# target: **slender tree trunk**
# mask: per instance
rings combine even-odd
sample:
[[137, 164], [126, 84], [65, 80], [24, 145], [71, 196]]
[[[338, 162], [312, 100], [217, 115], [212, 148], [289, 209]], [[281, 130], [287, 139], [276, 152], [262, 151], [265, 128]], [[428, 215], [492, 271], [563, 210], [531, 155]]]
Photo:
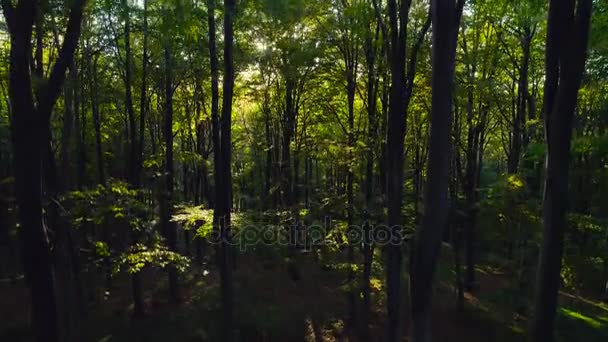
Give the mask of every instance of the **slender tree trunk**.
[[[172, 251], [177, 252], [177, 233], [175, 225], [171, 220], [173, 206], [174, 184], [173, 145], [173, 76], [172, 53], [169, 38], [166, 35], [164, 45], [164, 54], [165, 70], [164, 81], [165, 103], [164, 124], [163, 131], [165, 147], [164, 175], [163, 204], [163, 208], [161, 220], [164, 235], [167, 241], [167, 247]], [[175, 267], [169, 267], [169, 293], [171, 301], [176, 302], [180, 301], [178, 282], [178, 275]], [[167, 15], [165, 8], [165, 15]]]
[[460, 0], [456, 3], [452, 0], [431, 0], [432, 26], [432, 102], [430, 123], [429, 152], [427, 168], [427, 181], [425, 191], [425, 211], [421, 227], [417, 233], [411, 273], [411, 307], [413, 323], [412, 342], [431, 342], [431, 299], [434, 275], [440, 248], [443, 232], [448, 214], [449, 152], [451, 148], [451, 121], [452, 93], [458, 28], [465, 0]]
[[66, 85], [64, 92], [64, 108], [63, 125], [61, 143], [61, 172], [66, 178], [64, 181], [67, 189], [71, 186], [67, 183], [73, 174], [70, 167], [71, 161], [71, 144], [73, 137], [74, 120], [72, 96], [72, 90]]
[[[144, 139], [145, 119], [145, 115], [147, 107], [147, 41], [148, 37], [147, 8], [148, 1], [144, 0], [143, 26], [143, 45], [142, 68], [142, 82], [141, 87], [139, 133], [139, 140], [136, 142], [136, 132], [131, 91], [131, 66], [130, 31], [130, 18], [126, 17], [125, 28], [125, 47], [127, 55], [127, 83], [126, 87], [127, 91], [127, 98], [131, 108], [130, 112], [131, 156], [131, 179], [132, 185], [136, 188], [140, 188], [143, 180]], [[133, 318], [142, 318], [145, 314], [143, 295], [143, 286], [140, 271], [132, 274]], [[132, 246], [139, 242], [138, 232], [132, 230]], [[126, 15], [129, 15], [127, 0], [125, 0]], [[101, 165], [100, 174], [104, 173]], [[98, 150], [98, 159], [100, 153], [102, 152]]]
[[132, 89], [132, 71], [133, 61], [130, 40], [131, 21], [129, 4], [127, 0], [121, 0], [123, 8], [123, 19], [125, 22], [124, 30], [125, 52], [125, 105], [128, 119], [129, 139], [129, 154], [127, 171], [129, 183], [133, 186], [137, 188], [139, 184], [139, 175], [136, 173], [138, 168], [137, 137], [137, 131], [135, 114], [133, 106]]
[[567, 224], [566, 215], [568, 208], [568, 177], [570, 149], [574, 115], [579, 87], [584, 69], [592, 8], [592, 0], [580, 0], [577, 5], [575, 0], [561, 1], [551, 0], [549, 7], [549, 17], [547, 34], [545, 94], [545, 125], [548, 148], [543, 213], [543, 240], [541, 248], [537, 275], [535, 309], [532, 330], [533, 341], [554, 341], [555, 318], [558, 301], [558, 293], [561, 281], [560, 276], [563, 247], [563, 237]]
[[22, 246], [21, 250], [26, 278], [30, 291], [32, 306], [32, 323], [36, 340], [54, 342], [60, 340], [57, 306], [52, 261], [46, 227], [44, 223], [42, 205], [42, 176], [43, 144], [48, 141], [50, 114], [62, 88], [67, 67], [72, 64], [73, 55], [78, 41], [84, 1], [77, 1], [72, 4], [63, 43], [57, 61], [53, 67], [47, 85], [37, 93], [38, 107], [34, 103], [30, 70], [30, 59], [32, 55], [31, 41], [37, 3], [32, 1], [21, 1], [15, 6], [9, 1], [2, 1], [3, 12], [10, 37], [9, 96], [11, 111], [11, 131], [14, 153], [17, 204], [19, 208], [18, 217], [21, 225], [20, 234]]
[[275, 148], [272, 141], [271, 123], [270, 112], [270, 103], [269, 95], [265, 93], [263, 106], [264, 110], [264, 124], [266, 143], [266, 158], [265, 171], [264, 194], [264, 208], [267, 209], [270, 204], [270, 194], [272, 186], [273, 164], [273, 149]]
[[76, 64], [73, 70], [74, 74], [72, 78], [73, 89], [73, 111], [75, 122], [75, 131], [74, 142], [76, 146], [77, 158], [77, 188], [82, 189], [86, 181], [86, 150], [84, 138], [85, 137], [86, 117], [83, 109], [81, 106], [81, 101], [84, 91], [83, 85], [80, 81], [80, 74], [77, 67]]
[[[354, 134], [354, 105], [356, 85], [357, 60], [355, 56], [348, 64], [350, 64], [347, 74], [347, 91], [348, 113], [348, 139], [347, 143], [349, 148], [347, 170], [347, 218], [348, 236], [352, 238], [354, 231], [354, 191], [353, 187], [354, 179], [354, 159], [352, 155], [352, 151], [355, 143]], [[348, 273], [348, 281], [351, 286], [348, 296], [349, 310], [349, 318], [350, 326], [354, 327], [358, 325], [356, 307], [357, 300], [356, 300], [358, 292], [353, 283], [355, 280], [355, 274], [354, 269], [355, 265], [354, 254], [355, 242], [349, 239], [349, 242], [347, 254], [349, 266]]]
[[234, 305], [233, 262], [234, 255], [231, 245], [232, 234], [231, 229], [232, 187], [231, 156], [232, 152], [231, 129], [232, 106], [235, 74], [234, 65], [234, 37], [233, 24], [236, 7], [235, 0], [224, 0], [224, 37], [225, 41], [224, 50], [224, 67], [221, 138], [221, 155], [223, 186], [221, 190], [223, 194], [222, 217], [220, 221], [221, 251], [220, 266], [221, 290], [223, 317], [223, 341], [229, 342], [234, 340], [234, 330], [235, 326], [233, 317]]
[[361, 314], [361, 340], [371, 340], [370, 321], [371, 299], [370, 277], [371, 279], [371, 269], [373, 258], [373, 248], [371, 234], [370, 212], [374, 206], [373, 202], [374, 188], [374, 150], [376, 146], [377, 124], [377, 95], [378, 83], [376, 69], [376, 57], [377, 49], [374, 47], [378, 40], [378, 29], [374, 40], [371, 37], [371, 32], [369, 32], [370, 36], [366, 39], [364, 47], [367, 66], [367, 90], [368, 128], [367, 141], [368, 147], [366, 159], [365, 194], [366, 210], [364, 216], [363, 265], [363, 269], [361, 289], [363, 300]]
[[404, 142], [406, 127], [406, 119], [404, 115], [407, 111], [405, 103], [405, 91], [406, 85], [404, 60], [406, 55], [405, 32], [400, 30], [399, 19], [405, 22], [400, 23], [407, 26], [407, 17], [409, 13], [410, 1], [402, 1], [402, 5], [407, 8], [397, 9], [397, 1], [389, 0], [388, 5], [390, 24], [390, 63], [392, 79], [390, 91], [387, 127], [387, 151], [386, 155], [388, 224], [391, 240], [386, 249], [386, 282], [388, 319], [387, 330], [387, 341], [400, 341], [402, 333], [401, 296], [402, 289], [401, 282], [402, 260], [403, 256], [401, 234], [404, 221], [401, 212], [403, 193], [404, 151]]
[[454, 142], [451, 146], [450, 153], [450, 181], [449, 185], [450, 207], [448, 222], [448, 229], [450, 229], [450, 234], [454, 265], [455, 283], [457, 298], [457, 309], [461, 312], [464, 308], [464, 287], [462, 274], [461, 249], [461, 243], [462, 219], [466, 221], [467, 217], [461, 217], [458, 195], [460, 164], [460, 154], [458, 148], [460, 145], [461, 137], [460, 135], [461, 129], [457, 105], [454, 105], [452, 132]]
[[287, 75], [285, 94], [285, 111], [283, 115], [283, 143], [282, 150], [281, 171], [282, 175], [281, 180], [281, 189], [284, 197], [282, 198], [284, 207], [291, 208], [292, 204], [292, 180], [291, 157], [291, 142], [294, 132], [295, 118], [294, 101], [295, 83], [291, 78], [291, 76]]
[[[208, 17], [209, 37], [210, 68], [211, 70], [211, 107], [212, 135], [214, 170], [215, 191], [213, 204], [214, 214], [213, 219], [214, 221], [213, 228], [218, 234], [220, 229], [219, 224], [219, 220], [222, 215], [222, 192], [224, 188], [223, 183], [222, 171], [221, 158], [220, 133], [219, 108], [219, 93], [218, 86], [219, 74], [218, 57], [216, 43], [215, 4], [215, 0], [207, 0]], [[219, 255], [220, 251], [218, 245], [216, 245], [216, 253], [219, 261]]]
[[[95, 149], [96, 152], [98, 180], [99, 184], [105, 185], [105, 176], [104, 165], [103, 150], [101, 136], [101, 121], [99, 109], [99, 104], [97, 96], [91, 96], [91, 105], [93, 121], [95, 133], [95, 140], [96, 144]], [[92, 71], [91, 84], [90, 86], [93, 94], [97, 94], [98, 85], [97, 70], [97, 59], [98, 58], [94, 57], [92, 63]]]
[[147, 88], [148, 52], [148, 0], [143, 0], [143, 41], [142, 64], [142, 73], [140, 101], [139, 139], [137, 153], [137, 163], [135, 173], [137, 176], [138, 184], [141, 185], [145, 181], [143, 173], [143, 164], [145, 157], [145, 148], [144, 137], [146, 116], [148, 109]]

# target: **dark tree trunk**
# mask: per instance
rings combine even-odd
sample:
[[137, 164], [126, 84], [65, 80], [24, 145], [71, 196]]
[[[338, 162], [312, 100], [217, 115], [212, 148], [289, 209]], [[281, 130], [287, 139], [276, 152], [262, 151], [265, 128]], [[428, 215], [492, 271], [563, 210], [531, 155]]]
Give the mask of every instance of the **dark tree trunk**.
[[388, 5], [390, 24], [390, 37], [390, 54], [389, 61], [392, 78], [389, 99], [389, 106], [387, 126], [386, 162], [387, 184], [387, 199], [388, 215], [387, 222], [391, 235], [392, 240], [386, 248], [386, 282], [388, 319], [387, 328], [387, 341], [400, 341], [402, 333], [401, 297], [402, 244], [400, 237], [404, 221], [401, 212], [403, 192], [404, 152], [404, 139], [406, 128], [406, 120], [407, 106], [405, 96], [406, 85], [404, 60], [406, 55], [406, 32], [401, 30], [399, 19], [401, 19], [401, 25], [406, 26], [408, 20], [410, 1], [402, 1], [403, 8], [397, 9], [397, 1], [389, 0]]
[[[351, 240], [353, 236], [354, 210], [354, 172], [355, 162], [353, 152], [355, 141], [355, 129], [354, 125], [355, 115], [354, 103], [357, 84], [357, 75], [359, 63], [359, 50], [357, 33], [352, 30], [352, 24], [348, 17], [339, 16], [339, 33], [341, 37], [339, 41], [338, 48], [343, 61], [346, 81], [347, 108], [348, 110], [347, 123], [346, 127], [342, 126], [347, 137], [346, 186], [347, 208], [346, 212], [348, 244], [347, 249], [347, 259], [348, 265], [347, 280], [350, 289], [347, 295], [348, 308], [347, 329], [352, 333], [358, 325], [356, 308], [358, 291], [353, 283], [355, 280], [354, 263], [355, 253], [354, 255], [355, 242]], [[344, 12], [348, 10], [348, 4], [343, 2], [339, 11]]]
[[517, 100], [518, 114], [518, 121], [520, 122], [522, 129], [522, 149], [525, 151], [529, 143], [529, 138], [528, 130], [526, 127], [526, 121], [527, 117], [526, 112], [529, 108], [528, 104], [530, 96], [529, 91], [529, 72], [530, 58], [531, 42], [533, 38], [533, 30], [527, 25], [523, 30], [524, 32], [522, 37], [520, 37], [520, 42], [522, 50], [522, 56], [520, 76], [518, 84], [518, 96]]
[[295, 84], [296, 82], [291, 79], [292, 75], [286, 75], [285, 102], [285, 111], [283, 114], [283, 140], [281, 164], [281, 186], [283, 205], [286, 208], [291, 208], [293, 199], [292, 194], [292, 180], [291, 157], [291, 149], [290, 145], [294, 134], [295, 120], [296, 118], [294, 101]]
[[17, 204], [19, 208], [18, 215], [21, 226], [20, 233], [22, 254], [25, 274], [30, 291], [32, 306], [32, 324], [36, 341], [59, 341], [60, 337], [52, 261], [46, 227], [44, 223], [42, 205], [42, 162], [46, 144], [50, 142], [49, 128], [50, 114], [59, 94], [61, 93], [67, 67], [72, 64], [73, 56], [79, 38], [84, 1], [77, 1], [72, 4], [63, 43], [46, 85], [37, 91], [37, 105], [34, 104], [29, 61], [32, 55], [32, 47], [31, 42], [34, 20], [37, 10], [35, 2], [22, 0], [14, 7], [11, 1], [3, 0], [2, 7], [10, 37], [9, 96], [11, 111], [11, 131], [14, 153]]
[[[125, 53], [125, 106], [127, 111], [129, 134], [128, 173], [127, 178], [131, 186], [135, 188], [139, 188], [141, 183], [140, 164], [141, 154], [139, 153], [137, 131], [135, 114], [133, 105], [132, 84], [132, 76], [133, 60], [131, 48], [131, 27], [130, 8], [127, 0], [122, 0], [123, 12], [123, 19], [125, 22], [124, 31]], [[134, 306], [133, 315], [136, 318], [144, 316], [143, 298], [141, 278], [140, 274], [136, 273], [132, 275], [132, 293]], [[145, 92], [143, 87], [145, 86], [145, 46], [144, 49], [144, 79], [142, 83], [142, 103], [145, 103]], [[137, 232], [131, 231], [132, 243], [134, 246], [138, 241]], [[140, 115], [140, 120], [144, 119], [143, 111]], [[139, 128], [143, 133], [143, 125]], [[167, 238], [169, 246], [171, 239]]]
[[221, 123], [221, 175], [223, 179], [221, 191], [222, 195], [222, 216], [220, 221], [221, 251], [220, 261], [221, 293], [222, 302], [223, 340], [229, 342], [234, 340], [234, 320], [233, 316], [234, 304], [233, 265], [234, 256], [231, 244], [232, 235], [231, 228], [232, 188], [231, 156], [232, 152], [231, 131], [231, 119], [235, 72], [234, 67], [234, 37], [233, 24], [236, 7], [235, 0], [224, 0], [224, 38], [226, 43], [224, 47], [224, 68], [222, 114]]
[[[148, 26], [147, 19], [147, 0], [144, 0], [144, 16], [142, 70], [142, 77], [140, 107], [139, 140], [136, 144], [135, 137], [135, 129], [131, 128], [132, 141], [131, 146], [132, 179], [131, 180], [134, 187], [138, 188], [142, 185], [143, 179], [144, 141], [145, 117], [147, 106], [147, 30]], [[143, 294], [143, 287], [141, 274], [138, 272], [132, 274], [132, 279], [133, 313], [133, 318], [140, 318], [144, 316], [145, 312]], [[132, 230], [132, 245], [138, 244], [139, 240], [138, 233]], [[97, 144], [98, 148], [98, 160], [102, 162], [101, 155], [101, 141], [99, 140]], [[106, 181], [101, 176], [103, 173], [103, 164], [99, 164], [99, 168], [100, 180]], [[130, 29], [125, 28], [125, 38], [128, 42], [130, 36]], [[96, 137], [98, 137], [99, 124], [97, 122], [96, 127]], [[128, 86], [127, 93], [131, 92], [130, 86]], [[127, 62], [131, 59], [128, 53]], [[128, 44], [130, 51], [130, 42]], [[130, 69], [130, 63], [127, 67]]]
[[125, 56], [125, 105], [127, 113], [129, 136], [129, 147], [127, 172], [129, 183], [136, 188], [139, 186], [139, 175], [137, 174], [138, 164], [137, 142], [138, 140], [135, 114], [133, 106], [132, 87], [132, 71], [133, 61], [130, 40], [131, 21], [129, 4], [127, 0], [121, 0], [123, 18], [125, 22], [124, 30]]
[[363, 258], [363, 269], [361, 291], [363, 299], [361, 311], [361, 340], [371, 340], [370, 321], [371, 299], [371, 289], [370, 285], [371, 269], [373, 258], [373, 246], [371, 236], [371, 232], [370, 211], [374, 209], [373, 199], [374, 193], [374, 151], [377, 144], [377, 91], [379, 82], [377, 75], [377, 68], [376, 64], [377, 56], [377, 50], [376, 45], [379, 39], [379, 29], [376, 29], [376, 34], [375, 38], [371, 38], [371, 30], [367, 32], [368, 36], [365, 41], [364, 45], [367, 73], [367, 94], [366, 92], [368, 121], [366, 166], [365, 169], [365, 202], [366, 210], [363, 218], [364, 222]]
[[[348, 140], [347, 142], [349, 150], [347, 170], [347, 226], [349, 238], [353, 236], [354, 222], [354, 192], [353, 188], [354, 178], [354, 160], [352, 153], [355, 144], [354, 131], [354, 118], [355, 114], [354, 109], [354, 105], [356, 86], [357, 58], [356, 55], [351, 57], [351, 60], [346, 63], [351, 65], [348, 67], [347, 76], [348, 125]], [[354, 254], [355, 242], [349, 239], [349, 244], [347, 254], [349, 266], [348, 277], [348, 281], [351, 286], [348, 296], [349, 310], [349, 319], [350, 327], [355, 327], [358, 325], [356, 307], [358, 293], [353, 283], [355, 281], [354, 262]]]
[[[386, 164], [386, 186], [388, 217], [387, 222], [390, 232], [391, 240], [386, 249], [386, 281], [388, 322], [387, 327], [387, 341], [401, 341], [402, 330], [401, 319], [401, 275], [403, 254], [402, 249], [402, 230], [404, 221], [401, 212], [403, 197], [404, 161], [405, 157], [404, 144], [406, 128], [407, 111], [411, 97], [416, 70], [418, 53], [430, 24], [430, 18], [425, 23], [412, 47], [406, 69], [407, 24], [408, 24], [411, 1], [401, 1], [399, 8], [396, 0], [388, 0], [389, 24], [390, 46], [388, 50], [391, 75], [391, 84], [389, 98], [388, 116], [386, 124], [387, 132], [386, 155], [383, 159]], [[377, 3], [373, 3], [378, 13]], [[384, 100], [383, 106], [387, 105]]]
[[450, 231], [450, 240], [452, 248], [454, 267], [455, 283], [457, 299], [457, 309], [461, 312], [464, 308], [464, 287], [462, 275], [461, 248], [462, 219], [466, 220], [466, 213], [462, 214], [458, 198], [458, 194], [460, 166], [460, 154], [458, 148], [461, 142], [461, 129], [459, 117], [459, 113], [456, 103], [454, 107], [452, 131], [453, 143], [450, 147], [450, 174], [449, 178], [450, 182], [448, 186], [450, 199], [448, 222], [448, 228]]
[[[73, 174], [70, 167], [71, 161], [71, 150], [73, 135], [74, 121], [74, 117], [72, 97], [72, 89], [66, 85], [64, 92], [64, 108], [63, 125], [61, 141], [61, 172], [67, 178], [64, 180], [66, 188], [70, 188], [69, 180]], [[72, 83], [72, 87], [76, 84]], [[71, 66], [72, 69], [74, 66]]]
[[300, 171], [299, 173], [300, 167], [300, 153], [299, 149], [296, 149], [293, 154], [293, 170], [292, 193], [292, 204], [297, 205], [300, 203]]
[[215, 191], [213, 204], [214, 214], [213, 218], [214, 222], [213, 229], [219, 231], [219, 219], [222, 214], [222, 210], [221, 206], [222, 202], [223, 180], [220, 161], [221, 156], [220, 135], [219, 108], [219, 92], [218, 88], [219, 72], [218, 59], [216, 43], [215, 4], [215, 0], [207, 0], [208, 16], [209, 38], [210, 67], [211, 71], [211, 109], [212, 131], [212, 136], [214, 171]]
[[[473, 83], [476, 72], [476, 64], [469, 67], [469, 84], [467, 91], [467, 131], [466, 164], [464, 183], [464, 189], [466, 201], [466, 217], [464, 230], [465, 236], [466, 251], [465, 258], [466, 265], [465, 286], [466, 290], [470, 292], [475, 290], [475, 263], [476, 241], [476, 207], [477, 201], [476, 197], [477, 189], [477, 164], [478, 146], [477, 141], [479, 136], [479, 132], [475, 118], [474, 109], [474, 90]], [[473, 51], [477, 54], [477, 48]]]
[[555, 319], [558, 302], [558, 293], [561, 281], [560, 276], [564, 234], [567, 224], [566, 215], [568, 208], [568, 177], [570, 149], [574, 115], [579, 87], [584, 69], [592, 8], [592, 0], [580, 0], [577, 7], [576, 0], [560, 1], [551, 0], [549, 7], [549, 15], [546, 45], [545, 111], [545, 125], [548, 148], [543, 213], [543, 240], [540, 253], [537, 277], [535, 307], [531, 338], [536, 341], [554, 341]]
[[264, 110], [264, 124], [266, 143], [266, 161], [265, 168], [264, 197], [264, 208], [268, 209], [270, 202], [270, 196], [272, 185], [273, 177], [273, 149], [276, 148], [272, 142], [272, 138], [270, 110], [270, 103], [269, 94], [265, 94], [263, 106]]
[[[91, 96], [91, 105], [93, 121], [95, 133], [95, 147], [97, 163], [98, 183], [105, 186], [105, 176], [104, 165], [103, 150], [101, 136], [101, 121], [99, 109], [99, 104], [97, 96]], [[98, 79], [97, 76], [97, 58], [93, 56], [92, 67], [91, 83], [90, 87], [93, 94], [97, 94]]]
[[413, 256], [411, 279], [411, 307], [413, 324], [412, 342], [431, 342], [431, 299], [434, 275], [440, 248], [443, 232], [448, 214], [449, 155], [451, 147], [451, 111], [456, 45], [460, 20], [465, 0], [460, 0], [456, 3], [452, 0], [431, 0], [432, 26], [432, 100], [430, 124], [429, 151], [427, 170], [427, 181], [425, 191], [425, 211], [422, 224], [417, 233], [416, 245]]
[[82, 82], [80, 82], [80, 74], [76, 65], [73, 70], [74, 74], [72, 78], [73, 86], [73, 110], [75, 125], [75, 141], [77, 157], [77, 188], [81, 189], [85, 186], [86, 170], [86, 150], [84, 138], [85, 138], [86, 118], [86, 114], [81, 105], [81, 98], [84, 94], [84, 90]]
[[[177, 233], [175, 225], [171, 220], [173, 208], [174, 182], [173, 147], [173, 77], [172, 52], [169, 39], [166, 35], [164, 45], [164, 60], [165, 64], [164, 87], [165, 96], [164, 123], [163, 131], [165, 148], [164, 173], [163, 201], [161, 215], [161, 224], [163, 231], [169, 250], [177, 252]], [[178, 276], [176, 268], [172, 266], [169, 269], [169, 294], [171, 301], [176, 302], [180, 301], [178, 282]]]
[[139, 139], [137, 146], [137, 157], [135, 173], [137, 176], [138, 184], [141, 185], [145, 181], [143, 173], [143, 164], [145, 157], [145, 149], [144, 138], [146, 114], [148, 110], [147, 87], [148, 51], [148, 0], [143, 0], [143, 41], [142, 64], [142, 78], [140, 98]]

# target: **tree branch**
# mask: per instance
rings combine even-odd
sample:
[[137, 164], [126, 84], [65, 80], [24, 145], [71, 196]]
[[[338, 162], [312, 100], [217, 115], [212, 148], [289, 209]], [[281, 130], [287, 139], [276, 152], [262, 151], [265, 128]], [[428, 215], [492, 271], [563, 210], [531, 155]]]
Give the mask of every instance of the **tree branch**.
[[417, 64], [417, 59], [419, 51], [424, 41], [424, 39], [431, 25], [431, 16], [430, 11], [425, 22], [419, 33], [416, 41], [412, 49], [406, 75], [406, 94], [411, 94], [412, 92], [415, 75]]
[[7, 24], [8, 30], [11, 35], [14, 30], [14, 8], [12, 4], [11, 0], [1, 0], [1, 4], [6, 22]]
[[81, 29], [81, 24], [86, 0], [75, 0], [70, 11], [67, 27], [65, 34], [64, 40], [56, 61], [44, 90], [43, 102], [39, 108], [43, 108], [46, 112], [42, 113], [44, 122], [49, 122], [53, 106], [60, 94], [65, 78], [65, 74], [68, 67], [72, 64], [74, 57], [74, 53], [77, 47]]

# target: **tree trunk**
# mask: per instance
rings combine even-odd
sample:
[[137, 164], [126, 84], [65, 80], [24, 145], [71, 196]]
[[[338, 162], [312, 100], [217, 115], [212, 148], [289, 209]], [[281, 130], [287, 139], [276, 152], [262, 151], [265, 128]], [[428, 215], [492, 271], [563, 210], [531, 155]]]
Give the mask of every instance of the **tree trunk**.
[[224, 0], [224, 38], [226, 43], [224, 47], [224, 67], [221, 138], [221, 168], [223, 181], [222, 198], [222, 220], [220, 220], [221, 251], [220, 266], [222, 308], [223, 312], [223, 341], [230, 342], [234, 340], [234, 323], [233, 319], [234, 303], [233, 264], [234, 256], [231, 243], [232, 236], [231, 227], [232, 187], [231, 156], [232, 152], [231, 131], [231, 120], [235, 73], [234, 66], [234, 37], [233, 24], [236, 7], [235, 0]]
[[364, 214], [363, 264], [363, 269], [361, 289], [363, 300], [361, 312], [361, 340], [371, 340], [370, 321], [371, 299], [370, 277], [371, 279], [371, 269], [373, 258], [373, 248], [371, 236], [371, 231], [370, 212], [374, 206], [373, 202], [374, 190], [374, 150], [376, 146], [377, 124], [377, 98], [378, 80], [376, 70], [377, 47], [375, 48], [379, 38], [377, 29], [376, 37], [372, 40], [370, 31], [364, 45], [367, 70], [367, 94], [366, 92], [368, 114], [367, 151], [365, 172], [365, 197], [366, 209]]
[[290, 145], [294, 133], [295, 117], [294, 101], [295, 83], [291, 78], [291, 76], [287, 75], [285, 94], [285, 111], [283, 114], [283, 138], [281, 169], [281, 185], [283, 205], [286, 208], [291, 208], [292, 204], [292, 181], [291, 158], [291, 149]]
[[[91, 105], [93, 121], [95, 133], [95, 137], [96, 145], [95, 147], [97, 163], [98, 183], [105, 186], [105, 176], [104, 165], [103, 150], [101, 136], [101, 121], [99, 109], [98, 96], [91, 96]], [[97, 58], [93, 57], [92, 65], [91, 88], [93, 94], [97, 94], [98, 79], [97, 78]]]
[[456, 3], [452, 0], [431, 0], [432, 26], [432, 102], [430, 123], [429, 150], [427, 169], [427, 181], [425, 191], [425, 211], [421, 227], [417, 233], [416, 245], [413, 256], [411, 280], [412, 317], [413, 321], [412, 342], [431, 342], [431, 299], [433, 287], [433, 280], [441, 243], [443, 230], [445, 226], [448, 213], [449, 152], [451, 148], [451, 110], [456, 46], [459, 24], [465, 0], [460, 0]]
[[577, 103], [577, 97], [585, 64], [589, 26], [592, 8], [592, 0], [580, 0], [577, 7], [575, 0], [563, 1], [551, 0], [549, 8], [549, 16], [547, 34], [545, 96], [545, 127], [548, 147], [543, 214], [543, 241], [541, 247], [537, 277], [535, 307], [531, 338], [536, 341], [554, 341], [555, 318], [558, 301], [558, 293], [561, 281], [560, 276], [564, 234], [567, 224], [566, 215], [568, 208], [568, 178], [570, 147], [575, 107]]
[[2, 1], [3, 12], [10, 37], [9, 96], [11, 111], [11, 131], [14, 153], [17, 204], [19, 208], [18, 215], [21, 226], [20, 232], [24, 269], [30, 291], [32, 306], [32, 323], [36, 341], [59, 341], [60, 337], [56, 297], [52, 261], [46, 227], [44, 223], [42, 205], [42, 171], [41, 166], [44, 148], [42, 144], [48, 142], [50, 129], [49, 122], [53, 106], [61, 92], [67, 67], [72, 64], [73, 56], [79, 38], [84, 1], [77, 1], [72, 4], [63, 43], [46, 85], [37, 91], [38, 107], [34, 103], [29, 61], [32, 55], [31, 41], [34, 21], [37, 11], [37, 3], [30, 1], [21, 1], [15, 6], [9, 1]]
[[127, 113], [129, 134], [129, 154], [127, 171], [129, 183], [133, 186], [137, 188], [139, 184], [139, 175], [136, 174], [138, 161], [137, 144], [137, 132], [135, 116], [133, 105], [132, 92], [132, 69], [133, 61], [130, 43], [130, 20], [131, 22], [129, 4], [127, 0], [121, 0], [123, 18], [125, 22], [124, 30], [125, 52], [125, 105]]
[[139, 133], [139, 141], [137, 145], [137, 157], [135, 173], [137, 176], [138, 185], [143, 184], [145, 180], [143, 173], [143, 164], [145, 157], [145, 153], [144, 136], [146, 115], [148, 110], [147, 89], [148, 46], [148, 0], [143, 0], [143, 41], [142, 64], [142, 78], [140, 98], [140, 110]]
[[[165, 99], [164, 126], [163, 131], [165, 147], [164, 175], [163, 206], [161, 221], [164, 236], [166, 240], [168, 249], [175, 252], [177, 251], [177, 233], [175, 225], [171, 220], [173, 208], [174, 178], [173, 153], [173, 71], [171, 49], [169, 38], [166, 35], [164, 45], [164, 56], [165, 66], [164, 85]], [[169, 266], [169, 294], [171, 301], [176, 302], [180, 301], [177, 269], [173, 266]]]
[[[213, 205], [214, 212], [213, 221], [213, 229], [217, 236], [220, 230], [219, 224], [219, 220], [222, 215], [222, 192], [224, 188], [223, 181], [221, 163], [220, 129], [219, 112], [219, 92], [218, 88], [219, 72], [218, 59], [216, 43], [215, 4], [215, 0], [207, 0], [208, 17], [209, 37], [210, 68], [211, 70], [211, 109], [212, 131], [215, 191]], [[219, 255], [220, 251], [216, 244], [216, 253], [219, 261]]]
[[391, 83], [389, 99], [389, 108], [387, 126], [386, 164], [387, 188], [387, 203], [388, 213], [387, 222], [390, 232], [391, 240], [386, 249], [386, 281], [388, 321], [387, 328], [387, 341], [400, 341], [402, 333], [401, 296], [402, 246], [401, 234], [404, 221], [401, 212], [403, 192], [404, 152], [404, 142], [406, 127], [406, 118], [407, 108], [405, 100], [405, 90], [406, 86], [404, 61], [406, 55], [405, 32], [400, 30], [399, 19], [403, 20], [402, 25], [407, 25], [407, 17], [409, 13], [409, 1], [402, 1], [403, 8], [397, 9], [397, 1], [389, 0], [388, 5], [390, 24], [390, 42], [391, 46], [390, 53]]
[[346, 64], [350, 64], [347, 73], [347, 91], [348, 113], [348, 139], [347, 143], [349, 148], [347, 169], [347, 226], [349, 241], [347, 254], [349, 267], [348, 270], [348, 281], [350, 290], [348, 294], [349, 312], [349, 319], [350, 327], [356, 327], [358, 324], [357, 319], [356, 304], [357, 293], [356, 288], [353, 283], [355, 279], [355, 274], [354, 269], [355, 265], [354, 254], [355, 242], [350, 239], [353, 235], [354, 231], [354, 192], [353, 188], [354, 178], [354, 162], [353, 151], [355, 142], [354, 139], [354, 105], [356, 84], [357, 60], [355, 56], [354, 58]]
[[266, 158], [265, 171], [264, 194], [264, 208], [268, 209], [270, 202], [270, 195], [272, 186], [273, 176], [273, 149], [277, 147], [275, 147], [272, 141], [271, 123], [270, 112], [270, 103], [269, 95], [265, 93], [263, 106], [264, 110], [264, 124], [266, 143]]

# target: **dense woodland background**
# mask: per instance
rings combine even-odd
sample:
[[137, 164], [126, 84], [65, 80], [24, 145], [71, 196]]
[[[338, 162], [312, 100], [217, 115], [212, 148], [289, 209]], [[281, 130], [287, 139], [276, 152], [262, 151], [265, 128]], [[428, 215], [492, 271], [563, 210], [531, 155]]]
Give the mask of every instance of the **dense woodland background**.
[[417, 341], [608, 341], [608, 259], [608, 0], [323, 0], [1, 0], [4, 17], [0, 26], [0, 339], [4, 341]]

